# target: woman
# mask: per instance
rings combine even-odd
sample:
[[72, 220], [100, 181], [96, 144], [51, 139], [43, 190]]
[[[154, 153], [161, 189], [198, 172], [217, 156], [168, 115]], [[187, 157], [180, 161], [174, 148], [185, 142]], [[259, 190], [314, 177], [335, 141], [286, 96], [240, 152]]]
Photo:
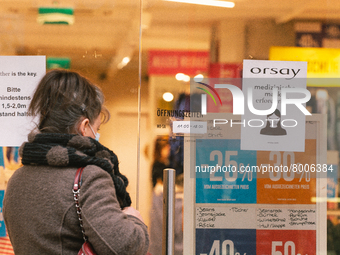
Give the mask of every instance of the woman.
[[4, 201], [4, 219], [15, 254], [77, 254], [84, 242], [74, 202], [72, 190], [76, 171], [79, 167], [84, 167], [79, 198], [85, 233], [97, 254], [146, 254], [149, 242], [147, 229], [138, 211], [130, 207], [131, 201], [126, 189], [128, 182], [125, 176], [119, 172], [118, 160], [115, 154], [95, 140], [101, 123], [107, 122], [109, 115], [108, 111], [103, 106], [103, 95], [99, 88], [92, 84], [85, 78], [74, 72], [63, 70], [52, 70], [45, 75], [38, 85], [31, 102], [29, 112], [40, 117], [37, 130], [31, 132], [28, 137], [28, 142], [23, 144], [20, 149], [23, 167], [15, 171], [8, 184]]

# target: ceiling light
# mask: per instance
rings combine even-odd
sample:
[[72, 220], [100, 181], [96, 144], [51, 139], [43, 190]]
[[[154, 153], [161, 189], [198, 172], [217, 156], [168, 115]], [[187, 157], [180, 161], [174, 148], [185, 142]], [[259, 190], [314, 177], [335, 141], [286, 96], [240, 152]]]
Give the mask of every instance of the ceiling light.
[[185, 3], [194, 4], [205, 5], [219, 7], [233, 8], [236, 5], [234, 4], [236, 3], [227, 1], [209, 0], [163, 0], [166, 1], [174, 2]]
[[186, 75], [182, 73], [177, 73], [175, 77], [176, 77], [176, 80], [180, 81], [189, 82], [190, 80], [190, 76]]
[[121, 69], [127, 65], [130, 61], [131, 60], [130, 57], [124, 57], [122, 60], [117, 66], [118, 69]]
[[38, 15], [37, 19], [38, 23], [43, 24], [56, 24], [73, 25], [74, 23], [74, 12], [73, 8], [64, 8], [44, 7], [39, 7], [38, 10]]
[[184, 82], [189, 82], [190, 80], [190, 76], [186, 75], [185, 75], [183, 79]]
[[202, 82], [204, 78], [203, 74], [198, 74], [194, 77], [194, 81], [197, 82]]
[[130, 58], [128, 57], [124, 57], [122, 61], [123, 64], [126, 64], [130, 62]]
[[184, 79], [185, 75], [182, 73], [177, 73], [175, 77], [176, 77], [176, 80], [180, 81]]
[[172, 101], [174, 97], [172, 93], [168, 92], [167, 92], [163, 94], [163, 99], [167, 102], [171, 102]]

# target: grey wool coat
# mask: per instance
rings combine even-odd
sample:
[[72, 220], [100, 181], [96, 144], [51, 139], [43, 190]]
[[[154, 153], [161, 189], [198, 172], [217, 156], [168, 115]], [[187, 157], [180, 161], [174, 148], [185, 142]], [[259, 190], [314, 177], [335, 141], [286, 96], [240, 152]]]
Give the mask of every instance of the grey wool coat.
[[[25, 166], [15, 171], [8, 183], [4, 200], [4, 216], [6, 227], [16, 255], [27, 254], [56, 254], [73, 255], [77, 254], [83, 242], [82, 235], [75, 207], [72, 190], [76, 168], [44, 166]], [[149, 239], [146, 225], [137, 218], [126, 214], [122, 212], [118, 203], [113, 182], [109, 174], [97, 166], [90, 165], [84, 168], [82, 186], [80, 192], [80, 204], [82, 208], [83, 223], [86, 234], [96, 253], [106, 255], [112, 254], [119, 255], [130, 254], [142, 255], [147, 253]]]

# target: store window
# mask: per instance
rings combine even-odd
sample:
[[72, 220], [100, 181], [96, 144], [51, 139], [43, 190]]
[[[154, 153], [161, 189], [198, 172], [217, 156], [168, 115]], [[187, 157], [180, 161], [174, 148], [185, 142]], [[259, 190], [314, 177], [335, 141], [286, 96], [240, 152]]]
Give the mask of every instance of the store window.
[[[140, 211], [149, 229], [151, 241], [149, 252], [154, 255], [161, 254], [162, 240], [162, 174], [165, 167], [176, 170], [175, 235], [175, 254], [325, 254], [340, 254], [338, 243], [338, 212], [339, 116], [339, 23], [337, 19], [340, 8], [338, 2], [321, 0], [312, 3], [268, 1], [207, 1], [214, 4], [228, 3], [225, 7], [199, 4], [168, 0], [86, 1], [21, 1], [3, 1], [0, 11], [0, 56], [46, 56], [46, 70], [61, 68], [78, 71], [100, 86], [104, 93], [107, 107], [111, 113], [111, 120], [100, 128], [100, 142], [118, 155], [120, 169], [129, 179], [128, 191], [132, 199], [132, 205]], [[241, 90], [245, 73], [243, 60], [260, 61], [287, 61], [288, 67], [271, 71], [285, 74], [289, 71], [296, 75], [293, 61], [307, 62], [304, 85], [312, 95], [305, 107], [313, 116], [306, 116], [306, 128], [303, 132], [304, 151], [289, 151], [278, 148], [268, 151], [255, 147], [262, 141], [254, 142], [255, 149], [242, 150], [240, 125], [231, 135], [227, 125], [217, 124], [202, 113], [202, 93], [207, 95], [208, 113], [221, 114], [242, 122], [241, 116], [233, 116], [233, 95], [227, 90], [217, 90], [218, 96], [212, 89], [216, 83], [231, 83]], [[327, 175], [321, 178], [311, 175], [277, 173], [261, 178], [255, 175], [213, 174], [199, 176], [194, 171], [210, 164], [225, 166], [255, 166], [276, 164], [281, 166], [298, 163], [311, 169], [313, 165], [327, 168]], [[17, 144], [5, 143], [0, 151], [1, 181], [4, 191], [9, 178], [21, 164]], [[277, 113], [269, 118], [284, 120], [284, 116]], [[8, 241], [4, 227], [1, 237]], [[19, 102], [16, 106], [23, 110], [25, 106]], [[0, 107], [6, 107], [8, 102], [0, 102]], [[215, 119], [227, 119], [218, 115]]]

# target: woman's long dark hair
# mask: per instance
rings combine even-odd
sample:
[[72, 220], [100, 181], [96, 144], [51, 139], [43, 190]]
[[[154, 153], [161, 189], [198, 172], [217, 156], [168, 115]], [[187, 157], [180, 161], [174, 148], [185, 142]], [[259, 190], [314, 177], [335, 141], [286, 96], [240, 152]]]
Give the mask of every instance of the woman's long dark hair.
[[85, 117], [89, 119], [91, 124], [102, 112], [104, 117], [103, 123], [109, 119], [110, 115], [107, 109], [103, 106], [104, 98], [102, 91], [97, 86], [93, 84], [86, 78], [75, 72], [62, 69], [55, 69], [48, 72], [39, 83], [32, 99], [28, 110], [30, 114], [39, 116], [39, 120], [38, 127], [41, 132], [62, 133], [76, 133], [78, 124]]

